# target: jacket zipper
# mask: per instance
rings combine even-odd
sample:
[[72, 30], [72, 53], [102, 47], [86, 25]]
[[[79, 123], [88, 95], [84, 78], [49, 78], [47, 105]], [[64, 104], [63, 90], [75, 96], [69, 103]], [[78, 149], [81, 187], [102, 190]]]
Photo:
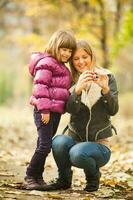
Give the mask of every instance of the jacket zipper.
[[[88, 107], [90, 113], [90, 117], [87, 124], [86, 129], [86, 141], [88, 142], [89, 141], [88, 136], [89, 135], [88, 131], [89, 133], [88, 129], [91, 119], [91, 115], [92, 115], [90, 103], [88, 99], [87, 98], [87, 90], [86, 93], [85, 105]], [[109, 125], [103, 128], [96, 132], [95, 139], [96, 142], [98, 136], [101, 131], [105, 130], [109, 127], [110, 127], [111, 124], [109, 124]], [[87, 101], [89, 105], [87, 106]]]
[[90, 118], [87, 124], [86, 129], [86, 141], [88, 142], [89, 141], [88, 136], [88, 129], [91, 119], [91, 109], [89, 109], [90, 113]]
[[[85, 104], [88, 108], [90, 113], [90, 117], [86, 126], [86, 141], [88, 142], [89, 141], [88, 136], [88, 129], [91, 119], [91, 108], [89, 100], [87, 97], [89, 96], [87, 96], [87, 92], [86, 90], [86, 95]], [[87, 104], [87, 102], [88, 102], [88, 103]], [[90, 105], [87, 105], [88, 104]]]

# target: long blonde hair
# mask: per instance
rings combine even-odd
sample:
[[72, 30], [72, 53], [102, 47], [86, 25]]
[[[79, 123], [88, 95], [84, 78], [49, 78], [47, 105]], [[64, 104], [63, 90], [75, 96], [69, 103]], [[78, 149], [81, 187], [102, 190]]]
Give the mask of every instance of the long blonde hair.
[[[92, 62], [91, 63], [91, 68], [92, 66], [93, 68], [96, 63], [96, 58], [91, 46], [90, 45], [86, 40], [78, 40], [76, 44], [76, 48], [74, 54], [76, 51], [76, 50], [80, 49], [84, 49], [84, 51], [86, 51], [91, 57]], [[80, 74], [75, 68], [72, 61], [72, 57], [71, 59], [70, 62], [70, 68], [72, 76], [74, 82], [77, 82], [78, 78], [79, 78]]]
[[67, 30], [59, 30], [55, 32], [51, 37], [45, 49], [45, 52], [49, 53], [51, 55], [58, 60], [60, 60], [59, 49], [60, 48], [65, 48], [72, 49], [72, 55], [73, 53], [76, 48], [76, 40], [72, 32], [71, 32]]

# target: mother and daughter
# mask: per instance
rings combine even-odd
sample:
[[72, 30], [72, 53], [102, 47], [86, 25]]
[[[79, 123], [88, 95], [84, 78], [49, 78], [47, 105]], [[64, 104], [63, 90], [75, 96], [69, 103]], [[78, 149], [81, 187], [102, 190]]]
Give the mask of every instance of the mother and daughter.
[[[35, 52], [32, 56], [29, 66], [29, 70], [34, 79], [33, 82], [33, 90], [30, 102], [34, 107], [34, 119], [38, 134], [37, 146], [30, 162], [27, 168], [26, 173], [24, 187], [29, 190], [41, 190], [48, 191], [66, 189], [70, 188], [72, 184], [72, 176], [73, 174], [71, 168], [73, 166], [84, 170], [86, 181], [85, 191], [92, 192], [98, 190], [101, 176], [100, 168], [108, 163], [111, 153], [109, 139], [112, 135], [112, 127], [110, 117], [114, 115], [118, 112], [118, 94], [116, 81], [113, 75], [109, 70], [96, 66], [96, 59], [93, 50], [87, 41], [83, 40], [76, 41], [72, 33], [68, 31], [58, 30], [60, 31], [55, 32], [48, 43], [44, 53]], [[58, 169], [58, 177], [55, 182], [47, 185], [43, 179], [44, 166], [47, 157], [51, 149]], [[65, 112], [70, 113], [70, 121], [62, 135], [57, 135], [53, 138], [57, 130], [60, 120], [61, 114]], [[65, 64], [69, 61], [71, 74]]]

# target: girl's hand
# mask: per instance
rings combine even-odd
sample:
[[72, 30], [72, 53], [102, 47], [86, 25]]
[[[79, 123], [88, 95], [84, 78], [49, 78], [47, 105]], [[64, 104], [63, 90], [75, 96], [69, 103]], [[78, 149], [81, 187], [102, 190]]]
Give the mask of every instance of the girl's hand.
[[93, 73], [89, 71], [86, 71], [84, 72], [80, 75], [77, 83], [75, 89], [75, 93], [78, 95], [80, 95], [82, 91], [82, 90], [86, 88], [88, 83], [89, 82], [93, 80]]
[[107, 75], [103, 74], [97, 74], [98, 78], [93, 80], [93, 81], [99, 85], [102, 89], [102, 93], [105, 94], [107, 94], [109, 91], [110, 90], [108, 85], [109, 81], [109, 77]]
[[48, 123], [50, 119], [50, 113], [44, 114], [43, 113], [41, 114], [42, 118], [41, 119], [44, 124], [48, 124]]

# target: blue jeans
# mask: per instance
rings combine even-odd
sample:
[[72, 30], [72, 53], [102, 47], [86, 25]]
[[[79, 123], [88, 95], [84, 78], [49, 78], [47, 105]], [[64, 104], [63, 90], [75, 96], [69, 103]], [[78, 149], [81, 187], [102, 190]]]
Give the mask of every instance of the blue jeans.
[[53, 138], [52, 147], [53, 155], [56, 163], [59, 170], [59, 172], [70, 169], [72, 165], [73, 166], [83, 169], [86, 175], [91, 176], [89, 177], [94, 176], [99, 172], [99, 168], [103, 166], [109, 161], [111, 154], [111, 152], [109, 148], [104, 145], [96, 143], [97, 142], [86, 142], [76, 143], [72, 137], [64, 135], [58, 135]]

